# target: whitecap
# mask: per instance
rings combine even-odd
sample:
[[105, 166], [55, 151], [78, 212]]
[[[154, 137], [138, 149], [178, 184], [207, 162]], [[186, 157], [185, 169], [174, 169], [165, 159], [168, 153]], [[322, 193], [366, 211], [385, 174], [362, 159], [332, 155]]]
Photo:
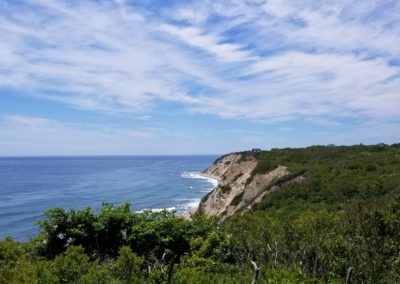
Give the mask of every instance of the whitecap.
[[185, 172], [181, 174], [181, 177], [186, 178], [198, 179], [202, 179], [212, 184], [214, 189], [218, 184], [218, 180], [210, 177], [205, 176], [198, 172]]
[[163, 211], [164, 210], [170, 211], [177, 210], [177, 208], [175, 207], [171, 207], [167, 208], [147, 208], [140, 210], [134, 212], [139, 213], [143, 213], [144, 211], [159, 212]]
[[177, 209], [179, 213], [185, 213], [189, 211], [190, 209], [197, 208], [200, 202], [200, 199], [178, 199], [175, 201], [179, 201], [180, 204], [177, 205]]

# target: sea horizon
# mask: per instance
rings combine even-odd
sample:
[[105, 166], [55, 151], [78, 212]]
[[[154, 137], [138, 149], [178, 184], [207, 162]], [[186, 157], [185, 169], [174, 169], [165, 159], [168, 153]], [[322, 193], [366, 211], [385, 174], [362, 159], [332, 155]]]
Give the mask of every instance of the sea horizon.
[[84, 154], [86, 155], [20, 155], [22, 156], [16, 155], [9, 155], [11, 156], [4, 155], [0, 155], [0, 158], [64, 158], [89, 157], [87, 158], [94, 157], [172, 157], [199, 156], [217, 156], [217, 157], [222, 155], [224, 154], [92, 154], [94, 155], [88, 154]]

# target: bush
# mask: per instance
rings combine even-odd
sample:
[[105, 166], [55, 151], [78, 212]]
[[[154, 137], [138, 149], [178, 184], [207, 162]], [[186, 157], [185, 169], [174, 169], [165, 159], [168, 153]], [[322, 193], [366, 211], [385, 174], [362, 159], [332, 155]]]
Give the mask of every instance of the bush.
[[[353, 268], [351, 283], [400, 283], [400, 172], [399, 168], [400, 146], [373, 147], [360, 145], [351, 147], [330, 147], [316, 146], [305, 149], [281, 149], [261, 153], [258, 170], [262, 172], [281, 164], [288, 166], [291, 175], [273, 182], [281, 188], [266, 195], [263, 201], [250, 211], [244, 211], [230, 217], [222, 223], [215, 217], [209, 218], [200, 212], [194, 214], [191, 221], [176, 218], [171, 211], [134, 213], [128, 204], [117, 207], [105, 203], [97, 214], [89, 208], [76, 211], [72, 210], [52, 209], [46, 212], [45, 219], [39, 223], [42, 231], [38, 237], [27, 243], [18, 243], [9, 238], [0, 242], [0, 283], [250, 283], [254, 273], [249, 261], [254, 260], [262, 268], [258, 283], [344, 283], [349, 266]], [[306, 177], [301, 183], [287, 182], [300, 173]], [[231, 204], [238, 205], [243, 198], [243, 193], [235, 197]], [[245, 155], [249, 159], [255, 156]]]
[[244, 194], [244, 192], [240, 193], [233, 198], [230, 204], [230, 205], [235, 206], [239, 205], [243, 198]]
[[84, 252], [83, 248], [80, 246], [71, 246], [62, 254], [58, 256], [52, 261], [47, 262], [47, 264], [41, 272], [41, 277], [42, 283], [81, 283], [80, 278], [87, 273], [88, 273], [92, 265], [89, 257]]
[[112, 268], [114, 277], [121, 280], [125, 281], [128, 283], [140, 283], [144, 280], [141, 279], [144, 274], [143, 272], [144, 268], [144, 262], [143, 258], [138, 256], [134, 253], [132, 251], [128, 246], [124, 246], [120, 248], [119, 255], [118, 259], [114, 262]]

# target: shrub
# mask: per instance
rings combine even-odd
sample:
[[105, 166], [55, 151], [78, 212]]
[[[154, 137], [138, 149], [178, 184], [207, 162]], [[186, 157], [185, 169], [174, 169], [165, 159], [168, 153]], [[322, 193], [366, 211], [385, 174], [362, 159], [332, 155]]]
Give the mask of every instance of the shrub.
[[240, 193], [234, 197], [230, 204], [231, 205], [235, 206], [240, 205], [238, 204], [242, 201], [244, 194], [244, 192], [243, 192], [241, 193]]

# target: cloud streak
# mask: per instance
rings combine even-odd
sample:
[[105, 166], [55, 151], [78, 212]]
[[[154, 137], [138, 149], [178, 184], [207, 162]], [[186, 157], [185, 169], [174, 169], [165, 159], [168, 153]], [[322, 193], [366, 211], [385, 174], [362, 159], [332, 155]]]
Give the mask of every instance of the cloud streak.
[[1, 148], [0, 155], [31, 155], [33, 152], [36, 155], [59, 155], [62, 153], [66, 153], [74, 155], [94, 155], [99, 153], [108, 154], [125, 154], [134, 152], [138, 150], [144, 151], [143, 146], [147, 143], [151, 144], [154, 139], [157, 139], [158, 133], [153, 130], [142, 128], [133, 129], [131, 128], [121, 128], [105, 125], [69, 123], [40, 117], [10, 114], [0, 117], [0, 130], [2, 134], [0, 140], [0, 144]]
[[400, 54], [400, 5], [395, 1], [327, 1], [323, 3], [313, 0], [299, 2], [279, 0], [257, 1], [211, 1], [175, 3], [173, 7], [157, 7], [158, 18], [152, 17], [148, 7], [117, 1], [113, 3], [46, 1], [36, 0], [23, 5], [6, 0], [0, 9], [0, 88], [17, 90], [18, 92], [61, 102], [76, 108], [99, 112], [147, 115], [161, 110], [164, 102], [176, 104], [180, 111], [261, 122], [277, 122], [302, 118], [312, 121], [332, 120], [356, 117], [373, 121], [383, 119], [390, 121], [397, 118], [400, 107], [400, 70], [399, 66]]

